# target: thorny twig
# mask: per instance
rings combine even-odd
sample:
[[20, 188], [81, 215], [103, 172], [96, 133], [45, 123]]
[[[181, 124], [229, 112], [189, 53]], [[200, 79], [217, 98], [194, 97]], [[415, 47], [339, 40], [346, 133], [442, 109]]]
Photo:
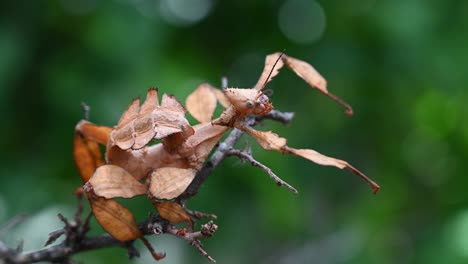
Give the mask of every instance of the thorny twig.
[[295, 188], [286, 182], [284, 181], [279, 177], [269, 168], [263, 164], [254, 159], [252, 155], [245, 151], [243, 151], [235, 149], [230, 149], [227, 153], [228, 156], [236, 156], [249, 162], [254, 166], [258, 167], [264, 171], [275, 181], [277, 185], [286, 187], [288, 189], [295, 194], [299, 193], [298, 192]]
[[217, 230], [218, 226], [211, 221], [206, 224], [202, 225], [200, 231], [190, 233], [183, 230], [178, 229], [171, 225], [167, 225], [163, 232], [182, 238], [190, 243], [194, 247], [203, 255], [209, 259], [213, 263], [217, 263], [203, 248], [199, 238], [207, 237], [211, 237], [213, 233]]
[[[83, 207], [80, 198], [78, 207], [73, 220], [69, 220], [59, 214], [58, 217], [65, 224], [64, 228], [50, 233], [49, 238], [45, 245], [49, 245], [65, 234], [65, 240], [61, 243], [32, 252], [27, 253], [23, 253], [20, 246], [16, 249], [10, 248], [0, 240], [0, 263], [30, 263], [44, 261], [48, 261], [66, 263], [71, 262], [70, 257], [75, 254], [81, 252], [110, 247], [121, 247], [127, 249], [129, 256], [134, 257], [140, 255], [133, 245], [132, 241], [125, 243], [119, 241], [107, 234], [91, 237], [86, 237], [89, 227], [90, 213], [83, 222], [81, 218]], [[216, 262], [203, 248], [199, 239], [205, 237], [209, 237], [215, 232], [218, 227], [211, 221], [202, 226], [201, 230], [196, 232], [188, 232], [183, 229], [177, 229], [165, 220], [158, 217], [150, 217], [139, 225], [141, 230], [144, 235], [157, 235], [165, 233], [177, 236], [187, 241], [212, 262]], [[229, 155], [234, 155], [234, 147], [244, 132], [237, 129], [233, 129], [227, 138], [219, 144], [213, 154], [198, 173], [193, 181], [179, 199], [183, 203], [196, 194], [204, 182], [217, 166]], [[259, 121], [266, 118], [270, 119], [286, 124], [290, 122], [293, 117], [293, 113], [274, 111], [260, 119], [252, 116], [246, 118], [246, 125], [253, 126]], [[254, 165], [258, 166], [267, 172], [277, 183], [285, 186], [293, 192], [297, 192], [294, 188], [280, 179], [270, 171], [267, 167], [256, 161], [247, 152], [238, 156], [245, 158]], [[85, 115], [89, 111], [84, 104]], [[214, 215], [207, 215], [214, 218]]]
[[[196, 194], [198, 190], [208, 177], [213, 171], [220, 163], [220, 162], [226, 158], [228, 152], [233, 148], [244, 133], [243, 131], [237, 129], [233, 129], [227, 138], [222, 142], [219, 145], [210, 158], [205, 164], [201, 170], [197, 173], [194, 179], [188, 187], [183, 194], [180, 195], [178, 199], [183, 203]], [[256, 122], [266, 118], [270, 119], [286, 124], [290, 123], [293, 117], [294, 117], [294, 113], [290, 112], [281, 112], [277, 110], [273, 110], [271, 113], [259, 119], [253, 116], [248, 116], [246, 119], [246, 125], [250, 126], [254, 126]]]

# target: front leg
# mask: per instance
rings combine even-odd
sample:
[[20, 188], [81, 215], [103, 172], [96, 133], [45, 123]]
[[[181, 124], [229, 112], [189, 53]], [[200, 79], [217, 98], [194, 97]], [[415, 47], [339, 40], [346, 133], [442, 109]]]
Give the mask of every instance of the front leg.
[[224, 126], [229, 127], [233, 127], [234, 124], [237, 119], [239, 119], [239, 114], [235, 107], [232, 105], [231, 105], [224, 111], [223, 111], [219, 118], [216, 119], [211, 121], [211, 124], [214, 125]]

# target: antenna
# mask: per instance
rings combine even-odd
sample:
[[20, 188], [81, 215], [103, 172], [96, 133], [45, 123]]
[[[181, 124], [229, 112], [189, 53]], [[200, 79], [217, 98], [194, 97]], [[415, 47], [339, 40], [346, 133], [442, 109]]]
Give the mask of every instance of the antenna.
[[284, 48], [283, 50], [280, 55], [279, 55], [272, 68], [267, 78], [266, 79], [264, 84], [260, 90], [263, 90], [266, 86], [274, 69], [278, 62], [284, 54], [285, 50]]

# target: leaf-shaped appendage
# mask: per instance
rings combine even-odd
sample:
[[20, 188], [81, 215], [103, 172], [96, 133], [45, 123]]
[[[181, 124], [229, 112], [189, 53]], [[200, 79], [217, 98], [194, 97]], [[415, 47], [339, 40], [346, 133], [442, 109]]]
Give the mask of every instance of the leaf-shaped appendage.
[[[272, 78], [278, 74], [280, 69], [285, 65], [289, 68], [305, 81], [310, 86], [318, 90], [323, 94], [329, 97], [345, 108], [345, 113], [348, 115], [353, 115], [353, 111], [351, 107], [345, 102], [335, 95], [329, 92], [327, 88], [327, 83], [325, 79], [313, 66], [308, 63], [303, 61], [286, 55], [278, 52], [269, 55], [266, 57], [264, 69], [257, 83], [253, 88], [257, 90], [262, 90], [268, 82], [270, 82]], [[280, 59], [278, 62], [278, 57]]]
[[188, 96], [186, 100], [186, 106], [189, 113], [198, 121], [202, 123], [210, 122], [211, 120], [217, 104], [217, 99], [215, 94], [213, 90], [216, 89], [210, 85], [206, 83], [202, 83], [204, 84], [199, 85], [197, 89]]
[[91, 207], [96, 218], [100, 225], [110, 234], [115, 238], [120, 241], [128, 241], [133, 240], [142, 236], [142, 235], [134, 218], [132, 213], [126, 208], [117, 202], [111, 199], [100, 198], [92, 197], [89, 194], [89, 199]]
[[141, 108], [139, 99], [134, 100], [123, 114], [117, 125], [112, 131], [110, 137], [111, 142], [110, 146], [116, 145], [123, 150], [130, 149], [139, 149], [147, 145], [153, 138], [157, 139], [161, 139], [173, 134], [178, 133], [185, 139], [193, 134], [193, 130], [185, 117], [185, 108], [172, 96], [163, 95], [161, 105], [158, 104], [158, 93], [157, 89], [148, 89], [147, 97]]
[[196, 170], [192, 169], [187, 169], [168, 167], [164, 167], [154, 171], [149, 178], [150, 181], [149, 186], [149, 191], [151, 195], [158, 199], [172, 199], [177, 197], [182, 194], [194, 178], [196, 174]]
[[273, 108], [266, 94], [262, 92], [268, 82], [279, 73], [279, 70], [285, 65], [293, 71], [308, 84], [319, 91], [323, 94], [331, 98], [346, 109], [346, 114], [353, 115], [352, 109], [347, 103], [328, 91], [326, 81], [314, 67], [308, 63], [286, 55], [283, 53], [274, 53], [266, 57], [264, 69], [256, 85], [251, 89], [228, 88], [223, 91], [231, 104], [231, 106], [222, 113], [220, 117], [212, 122], [212, 124], [237, 128], [246, 132], [252, 136], [265, 150], [276, 150], [282, 153], [287, 153], [302, 157], [321, 165], [334, 166], [341, 169], [346, 168], [350, 170], [365, 180], [372, 187], [374, 194], [378, 191], [380, 187], [361, 172], [345, 161], [325, 156], [313, 150], [301, 150], [290, 148], [286, 145], [286, 139], [282, 138], [270, 131], [264, 132], [255, 130], [247, 126], [244, 121], [246, 115], [253, 115], [262, 116], [268, 114]]
[[172, 223], [177, 224], [183, 222], [185, 222], [190, 229], [192, 229], [193, 224], [190, 216], [183, 207], [179, 204], [175, 202], [169, 201], [165, 201], [161, 202], [154, 202], [153, 204], [159, 213], [161, 217], [167, 220]]
[[333, 166], [342, 169], [346, 168], [354, 173], [360, 177], [366, 182], [370, 185], [374, 193], [377, 193], [380, 188], [380, 186], [370, 179], [364, 174], [345, 161], [326, 156], [314, 150], [308, 149], [297, 149], [291, 148], [286, 145], [287, 140], [275, 134], [270, 131], [258, 131], [248, 127], [241, 128], [254, 138], [264, 149], [269, 150], [274, 150], [278, 151], [282, 153], [287, 153], [302, 157], [311, 161], [317, 164], [325, 166]]
[[103, 165], [96, 170], [94, 174], [88, 182], [84, 186], [85, 191], [87, 190], [91, 190], [98, 196], [109, 198], [121, 197], [124, 198], [129, 198], [140, 195], [146, 194], [146, 186], [139, 182], [134, 177], [121, 167], [113, 165]]
[[[255, 87], [251, 89], [233, 88], [223, 87], [222, 91], [206, 83], [200, 85], [187, 99], [187, 108], [190, 114], [201, 123], [191, 127], [185, 116], [186, 110], [175, 97], [164, 94], [159, 105], [157, 89], [149, 89], [144, 103], [140, 106], [140, 99], [133, 100], [121, 117], [118, 123], [113, 129], [95, 125], [87, 121], [80, 121], [76, 127], [74, 142], [74, 159], [82, 180], [86, 183], [83, 187], [95, 216], [101, 226], [112, 236], [122, 242], [141, 239], [156, 260], [163, 258], [164, 254], [156, 253], [149, 242], [143, 236], [131, 212], [112, 198], [118, 197], [129, 198], [139, 195], [147, 194], [151, 202], [159, 212], [161, 217], [173, 223], [186, 222], [191, 230], [193, 213], [185, 209], [179, 202], [186, 200], [185, 194], [194, 195], [193, 190], [187, 190], [199, 170], [201, 177], [189, 187], [196, 191], [206, 178], [202, 167], [207, 157], [228, 129], [237, 128], [252, 136], [262, 148], [302, 157], [320, 165], [348, 169], [367, 182], [375, 193], [380, 189], [378, 185], [346, 161], [326, 156], [312, 149], [298, 149], [287, 147], [287, 140], [270, 131], [257, 131], [249, 126], [254, 119], [245, 117], [252, 115], [258, 118], [269, 114], [273, 108], [267, 93], [263, 90], [285, 64], [309, 85], [343, 106], [350, 116], [353, 112], [349, 105], [328, 91], [326, 80], [309, 64], [281, 53], [274, 53], [266, 57], [265, 67]], [[296, 194], [297, 190], [279, 178], [267, 167], [257, 161], [247, 152], [229, 148], [221, 148], [213, 156], [220, 159], [227, 155], [236, 155], [247, 160], [266, 171], [280, 186], [285, 186]], [[225, 109], [219, 118], [211, 120], [218, 101]], [[98, 144], [106, 145], [105, 159], [108, 164], [104, 165]], [[151, 139], [161, 139], [161, 143], [149, 145]], [[192, 243], [199, 241], [192, 237], [188, 240]], [[213, 261], [199, 246], [199, 250]], [[226, 141], [233, 145], [229, 137]], [[203, 230], [192, 234], [202, 234]], [[145, 184], [140, 183], [145, 180]]]

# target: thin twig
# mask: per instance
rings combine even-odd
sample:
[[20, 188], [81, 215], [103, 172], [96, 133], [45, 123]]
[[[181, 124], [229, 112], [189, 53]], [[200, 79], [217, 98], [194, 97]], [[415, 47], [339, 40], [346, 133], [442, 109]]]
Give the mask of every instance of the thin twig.
[[[138, 256], [138, 252], [135, 252], [136, 249], [128, 242], [121, 242], [112, 237], [108, 234], [105, 234], [93, 237], [78, 237], [82, 228], [78, 227], [74, 229], [73, 233], [67, 233], [67, 226], [63, 229], [57, 230], [66, 234], [67, 238], [59, 244], [32, 252], [24, 254], [8, 247], [7, 245], [0, 241], [0, 264], [3, 260], [7, 263], [15, 263], [19, 264], [46, 261], [54, 262], [55, 261], [61, 261], [75, 254], [82, 252], [111, 247], [121, 247], [127, 249], [130, 257]], [[184, 236], [177, 235], [178, 230], [165, 220], [158, 217], [150, 217], [138, 225], [143, 235], [152, 235], [164, 233], [168, 233], [184, 239], [184, 240], [191, 241], [204, 237], [209, 237], [216, 229], [211, 228], [211, 231], [204, 231], [203, 226], [201, 231], [191, 233], [187, 231]], [[69, 221], [63, 216], [59, 219], [69, 224], [76, 221]], [[203, 249], [202, 254], [212, 259]], [[70, 237], [78, 238], [74, 241], [70, 241]], [[210, 221], [207, 225], [216, 226]], [[193, 246], [200, 250], [196, 245]], [[83, 225], [88, 221], [84, 221]]]
[[197, 219], [207, 218], [216, 220], [217, 218], [218, 217], [214, 214], [206, 213], [198, 211], [191, 210], [187, 208], [184, 208], [187, 213], [192, 217], [196, 218]]
[[27, 215], [25, 214], [19, 214], [15, 216], [6, 223], [1, 226], [0, 229], [0, 237], [4, 236], [6, 233], [22, 222], [26, 219]]
[[[129, 252], [131, 256], [137, 256], [137, 252], [133, 252], [133, 246], [119, 241], [107, 234], [91, 237], [84, 237], [89, 229], [89, 221], [91, 214], [89, 214], [84, 221], [80, 220], [83, 208], [81, 202], [78, 206], [74, 219], [70, 221], [61, 215], [59, 215], [60, 220], [64, 222], [65, 227], [50, 234], [49, 243], [55, 240], [62, 235], [66, 236], [65, 240], [58, 244], [32, 252], [24, 254], [8, 247], [7, 245], [0, 241], [0, 263], [30, 263], [44, 261], [57, 262], [55, 261], [67, 262], [71, 261], [70, 256], [82, 252], [111, 247], [119, 247], [126, 248]], [[163, 233], [167, 233], [182, 238], [187, 241], [212, 262], [216, 262], [203, 248], [198, 238], [210, 237], [217, 228], [217, 226], [211, 222], [203, 225], [201, 231], [193, 232], [187, 232], [179, 230], [166, 221], [158, 217], [150, 217], [139, 225], [142, 234], [147, 235], [157, 235]], [[228, 155], [232, 155], [233, 148], [244, 132], [234, 128], [229, 135], [223, 142], [219, 144], [213, 154], [203, 167], [197, 174], [195, 178], [183, 194], [178, 199], [183, 203], [196, 194], [201, 186], [213, 171]], [[294, 113], [282, 113], [275, 110], [268, 115], [260, 119], [251, 116], [246, 118], [246, 124], [253, 127], [257, 121], [266, 118], [278, 121], [286, 124], [290, 122]], [[253, 165], [259, 164], [278, 184], [285, 186], [292, 191], [298, 193], [295, 189], [283, 181], [272, 172], [264, 169], [262, 164], [254, 160], [253, 162], [245, 156]], [[86, 105], [83, 105], [85, 116], [89, 114], [89, 110]], [[245, 151], [243, 156], [248, 155]]]
[[165, 233], [171, 234], [177, 237], [182, 238], [190, 243], [194, 247], [203, 255], [209, 259], [212, 263], [216, 263], [216, 260], [211, 257], [203, 248], [199, 238], [211, 237], [213, 233], [217, 230], [218, 226], [211, 221], [206, 224], [202, 226], [200, 231], [194, 232], [188, 232], [182, 231], [178, 229], [171, 225], [167, 225], [165, 229]]
[[[227, 152], [235, 145], [244, 133], [243, 131], [237, 129], [233, 129], [227, 138], [222, 142], [219, 145], [209, 160], [208, 160], [200, 171], [198, 171], [194, 179], [185, 191], [179, 196], [179, 200], [184, 204], [188, 199], [197, 194], [199, 189], [208, 177], [226, 156]], [[254, 117], [247, 117], [246, 122], [248, 125], [252, 125], [256, 122]]]
[[272, 110], [271, 112], [264, 116], [259, 116], [258, 115], [257, 120], [269, 119], [280, 122], [285, 125], [290, 123], [292, 120], [295, 114], [294, 112], [283, 112], [276, 110]]
[[295, 194], [299, 193], [298, 192], [295, 188], [283, 180], [278, 176], [269, 168], [263, 164], [253, 158], [253, 156], [247, 152], [235, 149], [232, 149], [227, 152], [228, 157], [229, 156], [236, 156], [242, 159], [244, 159], [251, 163], [254, 166], [258, 167], [267, 173], [270, 177], [272, 179], [276, 182], [277, 185], [286, 187], [288, 189]]
[[[243, 131], [237, 129], [233, 129], [225, 140], [221, 142], [212, 155], [200, 171], [198, 171], [194, 179], [185, 191], [180, 195], [178, 199], [183, 204], [190, 198], [195, 195], [196, 195], [199, 189], [209, 176], [220, 163], [221, 161], [225, 159], [228, 151], [233, 148], [244, 133]], [[294, 113], [290, 112], [282, 112], [274, 110], [264, 117], [260, 119], [254, 116], [248, 116], [245, 121], [246, 126], [254, 126], [257, 121], [266, 118], [278, 121], [284, 124], [288, 124], [292, 119], [294, 117]]]

